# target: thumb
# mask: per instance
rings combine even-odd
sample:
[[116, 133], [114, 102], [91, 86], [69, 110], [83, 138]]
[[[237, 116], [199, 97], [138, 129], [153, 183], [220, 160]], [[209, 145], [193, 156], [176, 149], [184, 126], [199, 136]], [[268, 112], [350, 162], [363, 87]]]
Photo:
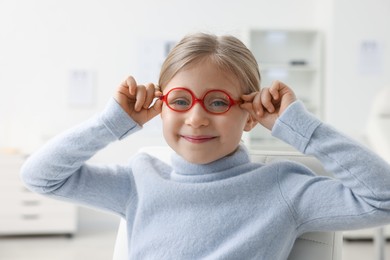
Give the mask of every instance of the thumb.
[[253, 92], [249, 94], [245, 94], [241, 96], [241, 99], [246, 102], [252, 102], [254, 98], [258, 93], [259, 92]]
[[162, 101], [158, 99], [147, 111], [148, 115], [147, 114], [148, 121], [150, 120], [161, 113], [162, 109], [162, 107], [163, 101]]

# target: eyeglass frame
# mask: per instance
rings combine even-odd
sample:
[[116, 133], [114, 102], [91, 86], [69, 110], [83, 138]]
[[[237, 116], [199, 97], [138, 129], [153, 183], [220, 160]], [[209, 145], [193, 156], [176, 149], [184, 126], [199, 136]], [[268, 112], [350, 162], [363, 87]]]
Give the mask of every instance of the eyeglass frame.
[[[188, 111], [191, 110], [196, 103], [199, 103], [206, 112], [215, 115], [220, 115], [224, 114], [229, 111], [232, 106], [243, 103], [242, 102], [242, 100], [236, 100], [231, 97], [226, 91], [217, 89], [212, 89], [207, 91], [203, 94], [201, 98], [196, 97], [196, 96], [190, 89], [182, 87], [176, 87], [178, 88], [173, 88], [167, 92], [167, 94], [160, 96], [159, 99], [163, 101], [167, 106], [170, 109], [174, 111], [179, 113], [183, 113]], [[204, 99], [210, 92], [221, 92], [227, 96], [229, 100], [229, 106], [226, 111], [220, 113], [216, 112], [209, 111], [206, 107], [204, 103]], [[167, 97], [173, 90], [183, 90], [189, 92], [191, 96], [192, 100], [191, 106], [188, 109], [182, 110], [175, 109], [171, 107], [168, 103]]]

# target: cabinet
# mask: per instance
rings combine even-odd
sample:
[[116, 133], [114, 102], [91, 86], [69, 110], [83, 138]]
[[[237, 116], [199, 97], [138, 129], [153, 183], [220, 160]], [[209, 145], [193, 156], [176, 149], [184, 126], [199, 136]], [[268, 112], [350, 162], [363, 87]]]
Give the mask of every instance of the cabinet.
[[[323, 52], [321, 35], [318, 31], [304, 30], [260, 30], [252, 29], [246, 31], [244, 35], [244, 41], [255, 57], [259, 65], [261, 76], [261, 87], [270, 86], [274, 80], [279, 80], [283, 82], [293, 89], [299, 99], [304, 102], [308, 110], [322, 119], [324, 111], [323, 70], [322, 52]], [[288, 148], [288, 146], [280, 141], [272, 137], [269, 131], [259, 125], [249, 133], [245, 135], [244, 140], [251, 149], [263, 149], [275, 150]]]
[[15, 235], [38, 234], [65, 234], [70, 235], [76, 232], [77, 224], [76, 206], [71, 204], [44, 197], [41, 195], [33, 193], [26, 189], [20, 179], [20, 169], [24, 160], [22, 156], [17, 154], [0, 154], [0, 203], [1, 207], [0, 214], [0, 235]]

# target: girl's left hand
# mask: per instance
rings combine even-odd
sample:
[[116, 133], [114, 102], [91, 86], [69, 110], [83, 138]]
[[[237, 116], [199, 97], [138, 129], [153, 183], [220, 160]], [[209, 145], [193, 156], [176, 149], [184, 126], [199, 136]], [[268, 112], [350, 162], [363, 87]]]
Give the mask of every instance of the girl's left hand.
[[278, 117], [285, 111], [288, 106], [296, 100], [295, 94], [288, 86], [283, 83], [279, 81], [275, 81], [270, 88], [264, 88], [259, 92], [254, 92], [247, 95], [240, 96], [245, 102], [239, 106], [244, 109], [248, 111], [254, 120], [258, 122], [265, 127], [271, 131]]

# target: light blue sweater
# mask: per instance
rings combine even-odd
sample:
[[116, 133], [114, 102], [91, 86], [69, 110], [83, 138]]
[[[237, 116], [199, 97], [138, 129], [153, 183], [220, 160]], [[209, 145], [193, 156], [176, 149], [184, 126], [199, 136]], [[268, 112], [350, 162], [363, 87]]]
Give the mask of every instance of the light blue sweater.
[[158, 159], [145, 154], [136, 155], [128, 165], [102, 166], [86, 164], [88, 159], [105, 146], [134, 132], [140, 128], [120, 107], [115, 101], [111, 100], [104, 111], [96, 117], [58, 136], [30, 157], [22, 169], [22, 177], [27, 186], [33, 191], [109, 210], [127, 219], [128, 228], [129, 254], [131, 259], [286, 259], [296, 238], [306, 232], [313, 231], [361, 228], [390, 222], [390, 169], [388, 164], [372, 153], [321, 122], [305, 110], [301, 102], [294, 102], [277, 121], [272, 131], [273, 135], [289, 143], [302, 152], [316, 156], [329, 172], [335, 173], [335, 179], [316, 176], [304, 166], [288, 161], [266, 164], [252, 163], [245, 148], [241, 145], [234, 154], [206, 165], [190, 164], [175, 153], [172, 158], [171, 167]]

